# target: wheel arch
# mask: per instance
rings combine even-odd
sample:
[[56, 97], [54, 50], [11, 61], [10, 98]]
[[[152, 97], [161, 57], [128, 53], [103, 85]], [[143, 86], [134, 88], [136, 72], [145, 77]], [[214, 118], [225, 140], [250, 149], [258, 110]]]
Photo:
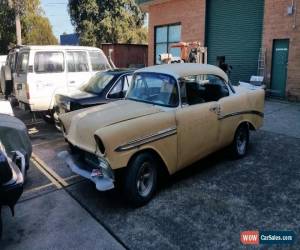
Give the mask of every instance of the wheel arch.
[[252, 122], [248, 120], [243, 120], [239, 122], [236, 128], [236, 129], [241, 126], [243, 125], [247, 125], [249, 129], [249, 130], [254, 131], [256, 131], [256, 128]]
[[131, 163], [139, 154], [146, 153], [150, 154], [156, 158], [160, 164], [159, 165], [158, 171], [160, 176], [170, 175], [171, 174], [167, 166], [166, 162], [161, 155], [158, 150], [155, 149], [151, 147], [146, 147], [148, 148], [144, 148], [134, 153], [129, 159], [127, 166], [131, 164]]

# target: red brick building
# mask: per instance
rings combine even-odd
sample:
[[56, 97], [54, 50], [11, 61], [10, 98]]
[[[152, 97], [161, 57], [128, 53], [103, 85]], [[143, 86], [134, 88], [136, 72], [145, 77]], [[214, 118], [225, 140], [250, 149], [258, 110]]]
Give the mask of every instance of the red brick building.
[[143, 10], [149, 13], [149, 32], [148, 65], [159, 63], [158, 58], [159, 54], [168, 52], [175, 56], [179, 55], [178, 49], [171, 49], [170, 44], [180, 41], [199, 41], [208, 48], [208, 63], [215, 64], [218, 56], [225, 56], [227, 63], [233, 66], [231, 79], [235, 83], [240, 80], [249, 81], [251, 75], [263, 75], [269, 90], [274, 95], [300, 101], [300, 0], [199, 0], [140, 0], [139, 3]]

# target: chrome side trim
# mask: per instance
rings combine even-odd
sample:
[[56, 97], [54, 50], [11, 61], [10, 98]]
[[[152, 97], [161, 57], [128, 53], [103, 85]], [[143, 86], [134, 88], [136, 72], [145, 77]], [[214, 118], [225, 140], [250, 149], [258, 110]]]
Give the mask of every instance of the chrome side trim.
[[259, 117], [264, 117], [264, 113], [260, 112], [261, 111], [251, 110], [246, 110], [248, 111], [243, 111], [235, 112], [224, 115], [220, 115], [218, 118], [218, 120], [220, 120], [235, 116], [240, 115], [247, 114], [251, 114], [261, 116]]
[[149, 135], [144, 137], [132, 140], [125, 144], [118, 146], [115, 150], [116, 152], [120, 152], [130, 150], [137, 147], [141, 146], [145, 144], [159, 140], [173, 135], [177, 134], [177, 130], [176, 127], [172, 127], [172, 128], [165, 129]]

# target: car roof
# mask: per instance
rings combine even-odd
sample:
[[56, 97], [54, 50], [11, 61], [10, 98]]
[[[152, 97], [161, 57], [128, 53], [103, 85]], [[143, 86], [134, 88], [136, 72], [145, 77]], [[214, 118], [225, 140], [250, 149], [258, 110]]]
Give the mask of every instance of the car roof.
[[95, 47], [85, 46], [78, 46], [60, 45], [26, 45], [21, 47], [20, 46], [20, 50], [56, 50], [60, 49], [65, 50], [94, 50], [103, 51], [100, 49]]
[[136, 71], [136, 73], [144, 72], [159, 73], [167, 74], [172, 76], [177, 79], [184, 77], [195, 75], [205, 74], [209, 74], [216, 75], [222, 78], [227, 82], [228, 82], [228, 76], [223, 70], [216, 66], [207, 64], [189, 63], [175, 63], [173, 64], [164, 64], [147, 67]]
[[119, 68], [115, 68], [117, 69], [112, 69], [104, 72], [112, 73], [117, 75], [120, 74], [128, 73], [132, 73], [137, 69], [127, 69], [123, 68], [125, 69]]

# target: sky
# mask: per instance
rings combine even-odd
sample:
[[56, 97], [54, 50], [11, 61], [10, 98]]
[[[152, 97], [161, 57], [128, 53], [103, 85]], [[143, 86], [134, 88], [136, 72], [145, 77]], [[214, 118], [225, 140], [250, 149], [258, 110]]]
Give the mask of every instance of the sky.
[[68, 11], [67, 3], [68, 5], [68, 0], [41, 0], [41, 4], [46, 16], [50, 21], [54, 35], [59, 39], [59, 36], [65, 32], [69, 34], [74, 32], [74, 28], [71, 23]]

